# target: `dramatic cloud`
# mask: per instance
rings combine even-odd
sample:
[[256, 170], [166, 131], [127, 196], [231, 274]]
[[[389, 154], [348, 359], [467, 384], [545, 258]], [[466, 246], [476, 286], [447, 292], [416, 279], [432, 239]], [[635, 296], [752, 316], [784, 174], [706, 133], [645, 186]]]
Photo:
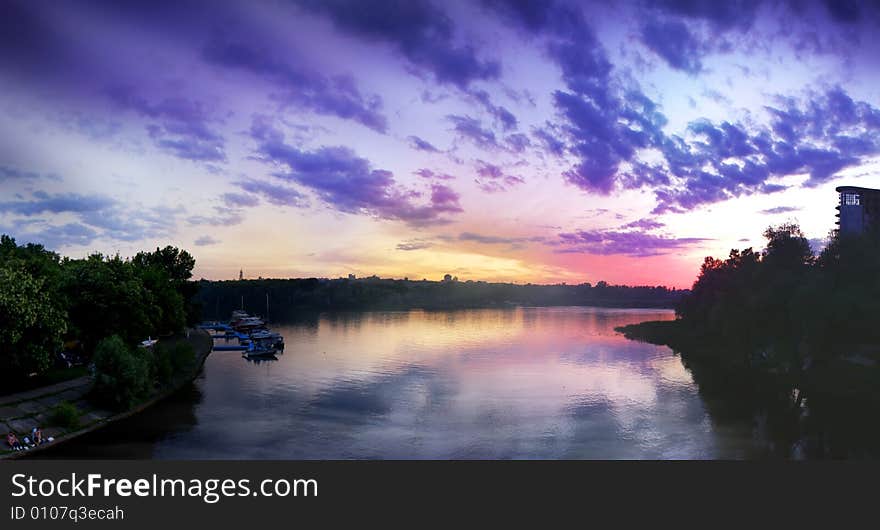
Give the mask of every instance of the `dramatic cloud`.
[[697, 74], [702, 70], [701, 57], [704, 53], [703, 46], [682, 21], [665, 21], [651, 20], [643, 25], [641, 35], [643, 43], [661, 57], [673, 68], [685, 71], [691, 74]]
[[707, 239], [697, 238], [677, 238], [634, 231], [626, 231], [580, 230], [575, 232], [559, 234], [559, 248], [555, 252], [562, 253], [579, 253], [603, 255], [624, 255], [638, 257], [645, 257], [665, 254], [704, 242]]
[[120, 108], [132, 111], [152, 121], [146, 128], [150, 137], [158, 148], [180, 158], [196, 161], [219, 162], [226, 161], [225, 140], [221, 135], [208, 127], [211, 120], [204, 106], [193, 100], [177, 97], [163, 98], [154, 103], [138, 94], [135, 89], [129, 86], [115, 86], [108, 91], [110, 97]]
[[760, 0], [731, 0], [724, 2], [719, 2], [712, 0], [650, 0], [648, 5], [660, 12], [683, 17], [687, 19], [708, 22], [715, 30], [727, 30], [735, 28], [742, 30], [748, 29], [753, 25], [757, 11], [761, 4]]
[[412, 0], [401, 2], [363, 2], [359, 0], [298, 0], [299, 4], [311, 10], [325, 14], [340, 28], [359, 36], [390, 45], [414, 66], [433, 75], [437, 82], [465, 88], [474, 81], [496, 79], [500, 73], [500, 66], [497, 61], [478, 59], [475, 49], [469, 45], [458, 45], [455, 41], [454, 23], [445, 12], [427, 0]]
[[284, 143], [282, 132], [258, 123], [252, 130], [252, 136], [258, 143], [257, 151], [263, 161], [288, 170], [277, 176], [291, 180], [316, 192], [325, 203], [342, 212], [367, 214], [381, 218], [401, 220], [417, 225], [441, 221], [441, 215], [460, 212], [459, 195], [449, 187], [433, 183], [428, 204], [418, 204], [414, 201], [420, 197], [420, 192], [406, 189], [397, 184], [390, 171], [374, 169], [368, 160], [357, 156], [352, 150], [344, 146], [322, 147], [313, 151], [304, 151]]
[[567, 147], [556, 137], [541, 129], [533, 131], [553, 154], [561, 154], [564, 150], [576, 156], [579, 162], [563, 175], [572, 184], [590, 192], [608, 195], [614, 189], [620, 164], [634, 159], [638, 149], [656, 146], [662, 139], [662, 127], [667, 123], [656, 104], [635, 88], [621, 90], [611, 73], [613, 68], [604, 49], [578, 7], [545, 1], [534, 5], [511, 1], [488, 1], [487, 5], [518, 24], [527, 32], [547, 39], [545, 52], [561, 69], [563, 81], [567, 89], [553, 91], [553, 101], [564, 122], [557, 126], [568, 143]]
[[[655, 193], [658, 199], [657, 213], [689, 210], [704, 204], [721, 201], [742, 195], [777, 192], [786, 188], [768, 181], [772, 178], [807, 173], [806, 187], [813, 187], [834, 178], [840, 170], [860, 164], [866, 157], [880, 154], [880, 110], [864, 102], [855, 102], [839, 87], [802, 102], [789, 98], [781, 99], [779, 106], [765, 108], [771, 117], [769, 125], [752, 127], [726, 122], [716, 124], [701, 119], [690, 124], [689, 131], [694, 138], [690, 143], [677, 136], [667, 137], [660, 148], [674, 181], [670, 186], [658, 188]], [[630, 183], [635, 187], [647, 183], [636, 180]]]
[[204, 58], [211, 63], [228, 68], [240, 69], [272, 81], [283, 89], [282, 99], [286, 103], [321, 114], [330, 115], [355, 121], [384, 134], [387, 129], [387, 121], [382, 112], [382, 100], [378, 95], [365, 96], [361, 93], [354, 79], [348, 75], [329, 77], [291, 65], [274, 57], [265, 49], [258, 49], [241, 42], [228, 42], [215, 40], [208, 44], [203, 51]]

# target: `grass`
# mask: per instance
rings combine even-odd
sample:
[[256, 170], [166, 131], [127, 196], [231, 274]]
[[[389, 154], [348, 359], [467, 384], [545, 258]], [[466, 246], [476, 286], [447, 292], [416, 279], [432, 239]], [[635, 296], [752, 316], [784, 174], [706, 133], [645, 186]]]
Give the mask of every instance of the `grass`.
[[54, 407], [49, 417], [49, 421], [52, 425], [68, 429], [73, 429], [79, 426], [80, 422], [80, 413], [77, 407], [71, 403], [66, 401], [63, 401]]

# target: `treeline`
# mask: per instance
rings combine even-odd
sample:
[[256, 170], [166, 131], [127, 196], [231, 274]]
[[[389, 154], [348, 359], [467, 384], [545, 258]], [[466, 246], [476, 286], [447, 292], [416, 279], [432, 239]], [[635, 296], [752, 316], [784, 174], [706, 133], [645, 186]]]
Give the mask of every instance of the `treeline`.
[[387, 309], [394, 310], [415, 308], [436, 309], [499, 307], [516, 305], [537, 306], [566, 305], [590, 305], [620, 307], [672, 307], [686, 291], [659, 287], [637, 287], [610, 285], [606, 283], [571, 285], [524, 285], [467, 281], [420, 281], [385, 279], [372, 277], [360, 279], [270, 279], [227, 281], [201, 281], [198, 298], [203, 307], [206, 318], [226, 319], [231, 311], [242, 306], [250, 312], [264, 314], [268, 308], [270, 318], [280, 318], [289, 312], [306, 311]]
[[718, 338], [727, 348], [743, 353], [745, 362], [760, 362], [785, 371], [803, 369], [814, 363], [871, 350], [871, 345], [880, 345], [880, 241], [875, 234], [855, 235], [833, 234], [827, 247], [816, 256], [797, 224], [786, 224], [765, 230], [766, 250], [757, 253], [751, 249], [732, 250], [726, 260], [707, 258], [691, 291], [675, 308], [682, 322], [695, 335], [706, 335]]
[[141, 252], [129, 259], [95, 253], [83, 259], [64, 258], [36, 243], [18, 246], [13, 238], [3, 235], [0, 239], [0, 367], [0, 380], [6, 389], [14, 388], [31, 376], [45, 372], [53, 366], [57, 354], [65, 344], [86, 358], [90, 358], [101, 340], [116, 335], [122, 344], [129, 348], [150, 336], [156, 337], [181, 331], [186, 325], [199, 320], [199, 309], [194, 300], [198, 284], [190, 280], [195, 261], [188, 252], [170, 246], [151, 252]]
[[714, 416], [729, 416], [739, 421], [751, 421], [756, 435], [766, 440], [769, 453], [789, 457], [799, 454], [814, 457], [876, 457], [879, 453], [877, 443], [880, 428], [874, 420], [880, 412], [880, 276], [880, 234], [846, 235], [832, 232], [828, 246], [816, 255], [799, 227], [793, 223], [766, 229], [766, 250], [732, 250], [726, 259], [706, 258], [693, 288], [676, 306], [676, 321], [648, 322], [619, 328], [627, 337], [670, 346], [680, 355]]

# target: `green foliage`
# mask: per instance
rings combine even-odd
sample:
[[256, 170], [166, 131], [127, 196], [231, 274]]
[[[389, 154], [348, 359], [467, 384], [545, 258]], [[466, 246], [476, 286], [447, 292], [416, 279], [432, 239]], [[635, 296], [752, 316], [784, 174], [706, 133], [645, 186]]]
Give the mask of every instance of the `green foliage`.
[[62, 340], [75, 339], [81, 341], [86, 354], [91, 353], [102, 338], [117, 334], [125, 344], [132, 345], [148, 337], [175, 333], [199, 319], [200, 306], [194, 300], [199, 284], [190, 280], [195, 261], [188, 252], [170, 246], [151, 252], [140, 252], [131, 260], [94, 254], [84, 259], [63, 258], [39, 245], [30, 244], [18, 246], [13, 238], [3, 235], [0, 239], [0, 331], [0, 378], [8, 388], [22, 387], [27, 376], [44, 372], [52, 366], [55, 352], [60, 348]]
[[176, 374], [183, 373], [191, 369], [195, 359], [195, 353], [192, 347], [189, 343], [182, 341], [178, 341], [170, 346], [160, 343], [155, 346], [152, 351], [152, 368], [151, 372], [154, 378], [159, 385], [166, 385], [172, 382]]
[[[185, 324], [192, 325], [198, 322], [201, 317], [199, 304], [193, 300], [198, 290], [198, 284], [190, 280], [195, 263], [195, 259], [186, 251], [170, 246], [161, 249], [157, 248], [155, 252], [140, 252], [132, 260], [134, 266], [143, 271], [151, 270], [165, 288], [160, 292], [163, 300], [173, 299], [163, 307], [174, 308], [173, 314], [165, 314], [162, 326], [170, 331], [179, 331]], [[176, 292], [177, 296], [173, 296], [165, 289]]]
[[106, 260], [101, 254], [94, 254], [83, 260], [65, 260], [63, 264], [65, 271], [64, 289], [69, 303], [73, 335], [83, 342], [87, 349], [94, 348], [98, 341], [109, 335], [119, 335], [128, 345], [142, 340], [155, 331], [155, 324], [161, 317], [162, 308], [156, 304], [155, 294], [148, 290], [132, 265], [118, 256]]
[[93, 390], [93, 396], [98, 403], [114, 410], [123, 410], [131, 407], [141, 400], [152, 390], [151, 377], [151, 360], [144, 350], [139, 351], [130, 349], [119, 336], [113, 336], [102, 340], [96, 348], [94, 357], [95, 371], [95, 382]]
[[[51, 366], [54, 353], [60, 346], [62, 334], [67, 330], [67, 316], [58, 299], [54, 299], [43, 278], [38, 278], [26, 270], [26, 264], [20, 260], [11, 259], [0, 262], [0, 332], [0, 377], [5, 381], [19, 380], [31, 374], [44, 371]], [[5, 236], [1, 244], [5, 247], [9, 240]]]
[[172, 354], [172, 365], [176, 374], [191, 369], [195, 361], [195, 352], [191, 344], [183, 341], [179, 341], [174, 346]]
[[707, 257], [691, 291], [676, 307], [677, 315], [691, 328], [722, 339], [727, 347], [753, 355], [759, 353], [769, 364], [786, 369], [796, 370], [806, 358], [817, 359], [833, 357], [851, 350], [856, 345], [880, 342], [880, 331], [875, 320], [880, 311], [880, 243], [873, 235], [841, 237], [833, 233], [830, 243], [818, 258], [814, 256], [805, 237], [796, 224], [767, 228], [764, 234], [768, 241], [766, 250], [756, 254], [752, 249], [732, 250], [727, 261]]
[[74, 429], [80, 425], [80, 413], [78, 408], [73, 404], [67, 401], [63, 401], [55, 406], [51, 412], [49, 418], [49, 424], [67, 429]]

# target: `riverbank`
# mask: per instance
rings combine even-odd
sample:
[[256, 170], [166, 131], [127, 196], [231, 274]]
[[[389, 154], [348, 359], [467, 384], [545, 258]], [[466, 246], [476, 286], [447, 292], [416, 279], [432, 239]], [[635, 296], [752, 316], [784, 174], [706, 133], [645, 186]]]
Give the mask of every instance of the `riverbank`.
[[687, 366], [713, 372], [718, 376], [760, 378], [781, 386], [795, 389], [797, 394], [808, 394], [815, 399], [850, 400], [880, 408], [880, 394], [876, 391], [880, 384], [880, 344], [852, 344], [833, 354], [822, 351], [803, 343], [799, 344], [796, 352], [776, 351], [771, 348], [746, 350], [724, 342], [719, 338], [695, 330], [680, 319], [669, 321], [650, 321], [614, 328], [628, 339], [669, 347], [681, 356]]
[[[150, 397], [128, 410], [121, 412], [114, 412], [97, 407], [86, 398], [92, 387], [93, 377], [87, 376], [42, 388], [0, 397], [0, 428], [4, 429], [4, 433], [11, 431], [18, 433], [20, 439], [29, 434], [33, 428], [38, 426], [42, 428], [44, 438], [53, 437], [54, 441], [27, 450], [17, 451], [7, 450], [4, 443], [4, 452], [0, 453], [0, 459], [16, 458], [33, 455], [138, 413], [173, 394], [195, 378], [201, 370], [207, 356], [212, 351], [213, 341], [205, 330], [191, 330], [185, 334], [170, 337], [160, 341], [170, 346], [177, 341], [186, 341], [193, 347], [194, 361], [191, 369], [178, 375], [168, 385], [157, 389]], [[60, 403], [70, 403], [77, 412], [79, 422], [74, 428], [51, 425], [53, 412]]]

